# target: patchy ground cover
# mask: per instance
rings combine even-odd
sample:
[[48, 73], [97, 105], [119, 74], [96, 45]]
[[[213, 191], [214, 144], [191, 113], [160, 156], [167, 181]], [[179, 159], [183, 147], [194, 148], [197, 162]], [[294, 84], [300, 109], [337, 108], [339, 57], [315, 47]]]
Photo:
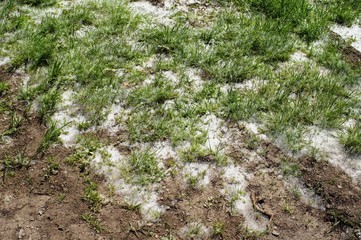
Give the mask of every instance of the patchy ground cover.
[[360, 77], [359, 25], [361, 6], [359, 1], [283, 1], [279, 0], [213, 1], [182, 0], [148, 1], [95, 0], [79, 1], [6, 0], [0, 3], [0, 168], [2, 178], [0, 188], [0, 239], [298, 239], [361, 239], [361, 168]]

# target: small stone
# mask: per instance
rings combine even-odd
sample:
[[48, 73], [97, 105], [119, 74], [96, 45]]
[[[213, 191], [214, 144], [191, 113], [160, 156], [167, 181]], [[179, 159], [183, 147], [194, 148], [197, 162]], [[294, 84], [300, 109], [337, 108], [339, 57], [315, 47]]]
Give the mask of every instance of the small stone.
[[342, 189], [342, 186], [341, 185], [337, 185], [338, 188], [341, 189]]
[[36, 219], [34, 217], [30, 217], [30, 221], [34, 221]]
[[18, 233], [18, 239], [23, 239], [21, 238], [25, 237], [26, 233], [25, 235], [25, 232], [23, 228], [21, 228]]
[[272, 231], [272, 235], [277, 236], [281, 235], [280, 234], [278, 231], [274, 230]]

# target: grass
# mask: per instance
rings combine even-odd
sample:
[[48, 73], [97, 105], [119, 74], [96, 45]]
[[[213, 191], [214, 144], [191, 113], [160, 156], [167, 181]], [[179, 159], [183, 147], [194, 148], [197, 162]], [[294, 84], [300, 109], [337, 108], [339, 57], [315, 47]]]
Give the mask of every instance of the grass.
[[158, 166], [158, 162], [156, 157], [154, 153], [149, 149], [145, 149], [143, 150], [135, 151], [131, 153], [130, 160], [130, 167], [129, 171], [134, 175], [134, 182], [138, 184], [145, 185], [156, 182], [159, 182], [164, 176], [162, 169]]
[[104, 229], [100, 221], [94, 214], [90, 213], [88, 213], [81, 215], [81, 218], [86, 222], [98, 233], [99, 233]]
[[220, 165], [224, 165], [227, 163], [227, 159], [225, 155], [224, 155], [219, 151], [215, 151], [211, 149], [207, 148], [204, 148], [203, 145], [199, 144], [192, 144], [190, 147], [185, 149], [180, 152], [181, 159], [185, 162], [191, 162], [210, 163], [214, 163]]
[[100, 211], [100, 207], [101, 208], [103, 203], [103, 199], [100, 194], [98, 190], [98, 187], [96, 183], [89, 179], [85, 179], [86, 185], [85, 189], [84, 190], [84, 200], [86, 200], [89, 204], [91, 210], [96, 213]]
[[9, 85], [8, 84], [4, 82], [0, 82], [0, 96], [1, 96], [6, 93], [7, 90], [9, 90]]
[[10, 136], [15, 134], [19, 129], [23, 121], [23, 117], [20, 115], [15, 111], [13, 111], [11, 115], [10, 125], [9, 125], [8, 129], [4, 131], [1, 135], [4, 136]]
[[59, 128], [57, 127], [57, 123], [53, 122], [50, 122], [50, 126], [49, 124], [47, 131], [45, 133], [42, 141], [37, 149], [36, 153], [38, 154], [41, 153], [41, 154], [45, 153], [45, 151], [49, 149], [52, 144], [59, 142], [59, 137], [61, 133], [61, 128]]
[[218, 235], [222, 236], [223, 232], [224, 234], [225, 228], [225, 223], [218, 221], [214, 222], [213, 225], [212, 234], [217, 236]]
[[346, 131], [348, 132], [341, 137], [341, 142], [350, 153], [361, 153], [361, 124], [359, 123], [358, 123]]
[[0, 162], [2, 169], [2, 181], [4, 185], [5, 181], [5, 180], [7, 176], [15, 176], [15, 171], [25, 168], [26, 169], [28, 169], [31, 163], [31, 159], [21, 152], [19, 152], [14, 156], [5, 155], [5, 156]]
[[288, 176], [298, 176], [300, 175], [300, 171], [299, 166], [295, 163], [293, 163], [288, 160], [283, 160], [280, 165], [281, 170], [283, 174], [283, 175]]

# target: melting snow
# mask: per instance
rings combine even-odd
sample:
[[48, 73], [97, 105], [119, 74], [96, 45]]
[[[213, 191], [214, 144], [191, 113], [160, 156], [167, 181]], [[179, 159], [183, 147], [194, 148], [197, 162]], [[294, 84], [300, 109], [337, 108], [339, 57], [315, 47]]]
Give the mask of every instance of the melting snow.
[[325, 154], [326, 159], [331, 163], [341, 168], [359, 184], [361, 184], [361, 155], [350, 156], [345, 152], [344, 148], [337, 138], [337, 134], [335, 131], [331, 131], [321, 130], [315, 127], [311, 127], [305, 137], [305, 140], [310, 142], [311, 146], [315, 147], [321, 151], [321, 153]]
[[204, 82], [200, 76], [200, 74], [199, 70], [191, 68], [186, 71], [186, 73], [187, 75], [192, 84], [192, 87], [196, 90], [198, 90], [203, 86]]
[[131, 110], [129, 109], [124, 109], [122, 105], [123, 104], [113, 104], [110, 108], [109, 112], [105, 121], [101, 124], [99, 128], [105, 130], [112, 135], [114, 135], [121, 130], [126, 128], [123, 125], [118, 122], [120, 119], [120, 122], [125, 122]]
[[239, 124], [244, 126], [247, 130], [253, 134], [254, 134], [258, 137], [264, 140], [266, 140], [268, 139], [266, 135], [265, 134], [261, 134], [259, 131], [260, 127], [261, 128], [263, 127], [259, 124], [252, 122], [246, 122], [240, 121]]
[[226, 132], [228, 128], [222, 126], [224, 123], [224, 121], [213, 114], [210, 114], [205, 116], [203, 120], [203, 125], [200, 127], [205, 131], [207, 131], [207, 140], [204, 147], [208, 148], [213, 151], [217, 151], [222, 149], [222, 132]]
[[166, 160], [170, 158], [174, 159], [175, 160], [179, 160], [179, 157], [176, 151], [172, 146], [170, 142], [171, 141], [163, 141], [161, 142], [154, 142], [154, 144], [152, 148], [160, 160]]
[[221, 189], [221, 193], [226, 196], [229, 201], [233, 201], [233, 207], [236, 212], [243, 215], [245, 219], [245, 226], [250, 229], [257, 231], [265, 231], [267, 228], [268, 219], [262, 216], [260, 216], [254, 211], [250, 196], [246, 191], [246, 188], [248, 183], [246, 179], [246, 173], [238, 166], [232, 165], [223, 168], [224, 189]]
[[139, 1], [137, 2], [133, 2], [129, 3], [129, 5], [134, 12], [140, 14], [145, 14], [150, 15], [156, 19], [159, 22], [163, 24], [168, 25], [173, 24], [174, 22], [170, 17], [172, 13], [172, 12], [167, 10], [164, 8], [158, 7], [151, 4], [150, 2], [146, 1]]
[[[122, 175], [120, 170], [128, 165], [127, 157], [122, 155], [115, 147], [111, 146], [107, 146], [99, 150], [95, 155], [91, 163], [94, 168], [99, 174], [103, 174], [106, 178], [108, 183], [114, 187], [116, 193], [121, 195], [126, 203], [132, 206], [140, 206], [140, 212], [142, 216], [144, 221], [153, 221], [157, 220], [160, 215], [165, 211], [165, 208], [161, 206], [157, 203], [158, 196], [155, 190], [156, 185], [144, 186], [139, 186], [134, 184], [128, 183], [126, 181]], [[106, 157], [104, 159], [104, 154], [101, 153], [106, 153]]]
[[221, 86], [220, 90], [224, 93], [226, 93], [230, 91], [231, 90], [252, 90], [256, 91], [265, 84], [267, 83], [267, 81], [258, 79], [259, 78], [256, 78], [248, 80], [240, 83], [236, 83], [226, 84], [222, 86]]
[[10, 63], [10, 58], [8, 57], [0, 57], [0, 66], [6, 65], [6, 64]]
[[163, 74], [164, 77], [168, 80], [174, 84], [177, 84], [178, 82], [178, 78], [176, 74], [171, 71], [164, 71]]
[[297, 178], [290, 176], [286, 178], [284, 182], [285, 186], [289, 189], [289, 191], [294, 193], [295, 194], [299, 194], [300, 200], [304, 203], [314, 208], [319, 208], [317, 209], [325, 210], [324, 204], [323, 203], [321, 197], [316, 194], [315, 192], [310, 189], [305, 187], [303, 183]]
[[337, 25], [331, 28], [331, 30], [340, 35], [343, 39], [347, 40], [347, 39], [351, 38], [355, 40], [351, 45], [352, 46], [356, 49], [361, 52], [361, 27], [357, 24], [354, 25], [350, 27], [348, 27]]
[[306, 55], [305, 53], [298, 51], [296, 52], [290, 56], [290, 59], [293, 61], [297, 62], [301, 62], [308, 61], [309, 60]]
[[190, 223], [189, 223], [181, 229], [180, 230], [180, 235], [185, 238], [188, 239], [193, 239], [197, 240], [204, 239], [208, 239], [209, 237], [210, 231], [205, 225], [200, 222], [192, 222]]
[[208, 164], [202, 163], [186, 163], [183, 169], [183, 174], [185, 177], [185, 181], [190, 178], [195, 178], [198, 180], [197, 181], [196, 185], [199, 187], [203, 187], [207, 186], [210, 182], [211, 178], [211, 173], [210, 168], [212, 167]]
[[74, 145], [80, 132], [77, 127], [78, 124], [85, 121], [85, 117], [80, 115], [76, 115], [76, 108], [74, 108], [72, 99], [75, 93], [69, 89], [62, 94], [62, 104], [58, 107], [58, 111], [53, 115], [52, 120], [57, 122], [58, 127], [63, 127], [61, 135], [59, 137], [65, 147], [70, 147]]

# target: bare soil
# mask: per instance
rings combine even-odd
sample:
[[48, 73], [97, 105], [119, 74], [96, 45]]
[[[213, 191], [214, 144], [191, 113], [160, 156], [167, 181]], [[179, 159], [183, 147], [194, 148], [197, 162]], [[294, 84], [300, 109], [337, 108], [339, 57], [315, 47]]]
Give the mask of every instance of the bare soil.
[[359, 69], [360, 69], [361, 65], [361, 53], [356, 49], [350, 45], [345, 43], [341, 36], [334, 32], [331, 32], [331, 37], [339, 41], [344, 44], [340, 50], [345, 60], [349, 62], [354, 68]]

